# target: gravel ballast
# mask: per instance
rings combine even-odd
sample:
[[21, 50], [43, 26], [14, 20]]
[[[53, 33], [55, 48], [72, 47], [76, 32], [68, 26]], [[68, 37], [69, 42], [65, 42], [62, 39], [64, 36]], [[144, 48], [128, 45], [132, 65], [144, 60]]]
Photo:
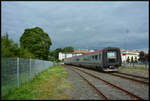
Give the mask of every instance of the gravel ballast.
[[[73, 82], [72, 93], [71, 91], [70, 97], [71, 95], [70, 99], [96, 99], [103, 100], [105, 99], [97, 95], [96, 91], [92, 88], [76, 73], [71, 70], [72, 67], [73, 69], [73, 66], [64, 66], [69, 75], [67, 79], [68, 80], [72, 82]], [[109, 74], [100, 73], [93, 70], [83, 69], [85, 68], [80, 68], [97, 76], [101, 77], [101, 78], [110, 82], [115, 85], [120, 87], [140, 97], [147, 100], [149, 99], [149, 86], [147, 86], [133, 82], [134, 81], [126, 80], [118, 77], [107, 75]], [[132, 98], [121, 91], [117, 91], [116, 89], [111, 87], [112, 86], [107, 85], [103, 82], [95, 79], [91, 77], [86, 74], [79, 71], [79, 70], [75, 70], [78, 71], [80, 73], [94, 85], [111, 100], [121, 100], [119, 99], [126, 100], [134, 99]], [[127, 73], [129, 72], [125, 72], [123, 73]], [[149, 76], [145, 76], [143, 77], [147, 77]], [[131, 71], [130, 74], [132, 74]], [[139, 71], [138, 73], [140, 73]], [[147, 75], [146, 73], [145, 75]], [[143, 76], [142, 74], [141, 76]]]
[[94, 74], [94, 75], [99, 77], [105, 80], [111, 82], [109, 83], [115, 84], [115, 85], [120, 87], [138, 96], [142, 98], [147, 100], [148, 98], [149, 100], [149, 86], [144, 85], [136, 83], [132, 81], [120, 78], [121, 77], [110, 76], [110, 75], [99, 72], [95, 72], [94, 70], [90, 70], [82, 68], [79, 69], [82, 69], [90, 73]]
[[119, 68], [119, 72], [126, 73], [139, 76], [149, 78], [149, 71], [143, 70], [133, 69], [123, 68]]
[[78, 70], [75, 71], [77, 71], [81, 74], [87, 79], [94, 85], [106, 96], [107, 96], [108, 99], [113, 100], [129, 100], [134, 99], [132, 98], [121, 91], [117, 89], [112, 87], [112, 86], [106, 84], [102, 81], [96, 79]]
[[71, 90], [70, 97], [69, 99], [75, 100], [86, 99], [94, 99], [97, 100], [95, 99], [99, 100], [103, 100], [103, 98], [97, 95], [96, 91], [88, 85], [88, 83], [83, 80], [78, 74], [74, 72], [70, 69], [69, 68], [65, 68], [69, 75], [68, 76], [67, 80], [73, 82], [73, 86]]

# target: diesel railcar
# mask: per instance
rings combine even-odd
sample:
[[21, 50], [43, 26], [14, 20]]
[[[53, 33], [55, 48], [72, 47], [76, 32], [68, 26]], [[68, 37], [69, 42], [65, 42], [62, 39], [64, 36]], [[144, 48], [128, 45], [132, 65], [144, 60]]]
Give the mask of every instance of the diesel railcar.
[[119, 48], [115, 47], [108, 47], [106, 48], [97, 50], [93, 52], [89, 52], [89, 53], [78, 56], [76, 56], [64, 59], [64, 64], [79, 66], [91, 68], [94, 68], [101, 71], [118, 71], [119, 66], [121, 66], [121, 53]]

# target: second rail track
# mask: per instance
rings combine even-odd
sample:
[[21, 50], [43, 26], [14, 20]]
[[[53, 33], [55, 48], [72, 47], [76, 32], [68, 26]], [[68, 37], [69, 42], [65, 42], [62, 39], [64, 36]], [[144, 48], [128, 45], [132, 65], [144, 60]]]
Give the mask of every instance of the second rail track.
[[78, 68], [74, 68], [70, 69], [72, 70], [80, 75], [80, 77], [86, 81], [87, 83], [88, 81], [88, 84], [94, 88], [97, 92], [99, 96], [103, 96], [104, 99], [107, 100], [109, 99], [100, 91], [91, 83], [89, 82], [91, 81], [89, 81], [82, 76], [81, 74], [74, 70], [73, 69], [79, 70], [80, 71], [94, 78], [102, 81], [106, 84], [112, 86], [112, 87], [117, 89], [125, 93], [131, 97], [136, 99], [139, 100], [144, 100], [144, 99], [126, 90], [111, 83], [101, 78], [90, 73], [85, 71]]

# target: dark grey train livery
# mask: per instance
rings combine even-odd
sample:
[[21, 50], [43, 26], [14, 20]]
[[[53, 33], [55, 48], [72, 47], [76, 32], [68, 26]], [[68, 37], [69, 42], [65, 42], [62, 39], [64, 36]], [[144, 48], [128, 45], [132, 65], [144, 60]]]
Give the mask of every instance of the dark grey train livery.
[[106, 71], [118, 71], [119, 66], [121, 66], [121, 53], [119, 48], [115, 47], [107, 47], [107, 48], [96, 50], [98, 51], [92, 52], [78, 56], [76, 56], [69, 58], [64, 59], [64, 64], [79, 66], [81, 66], [91, 68], [96, 68], [97, 70]]

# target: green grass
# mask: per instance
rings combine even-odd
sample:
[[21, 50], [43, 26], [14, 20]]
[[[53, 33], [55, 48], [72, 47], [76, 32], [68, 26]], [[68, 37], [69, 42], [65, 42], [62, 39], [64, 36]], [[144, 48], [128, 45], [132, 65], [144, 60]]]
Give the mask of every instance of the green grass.
[[128, 66], [122, 66], [119, 68], [123, 69], [121, 68], [133, 69], [142, 70], [149, 71], [149, 68], [147, 68], [143, 66], [136, 67]]
[[54, 66], [42, 72], [35, 76], [35, 77], [32, 81], [28, 82], [22, 84], [20, 88], [14, 88], [9, 91], [7, 95], [3, 96], [2, 97], [3, 100], [38, 100], [59, 99], [67, 99], [69, 96], [70, 95], [65, 92], [69, 89], [71, 89], [72, 85], [72, 83], [68, 81], [65, 80], [65, 79], [68, 75], [64, 68], [59, 66]]
[[[1, 81], [5, 84], [2, 84], [2, 96], [6, 94], [11, 88], [16, 87], [17, 87], [17, 74], [12, 74], [14, 75], [10, 74], [12, 75], [7, 75], [7, 77], [3, 79], [5, 80]], [[20, 83], [23, 83], [24, 81], [24, 83], [29, 81], [30, 80], [29, 73], [25, 72], [24, 73], [20, 73], [19, 75]], [[9, 82], [7, 84], [7, 81], [11, 81]]]

